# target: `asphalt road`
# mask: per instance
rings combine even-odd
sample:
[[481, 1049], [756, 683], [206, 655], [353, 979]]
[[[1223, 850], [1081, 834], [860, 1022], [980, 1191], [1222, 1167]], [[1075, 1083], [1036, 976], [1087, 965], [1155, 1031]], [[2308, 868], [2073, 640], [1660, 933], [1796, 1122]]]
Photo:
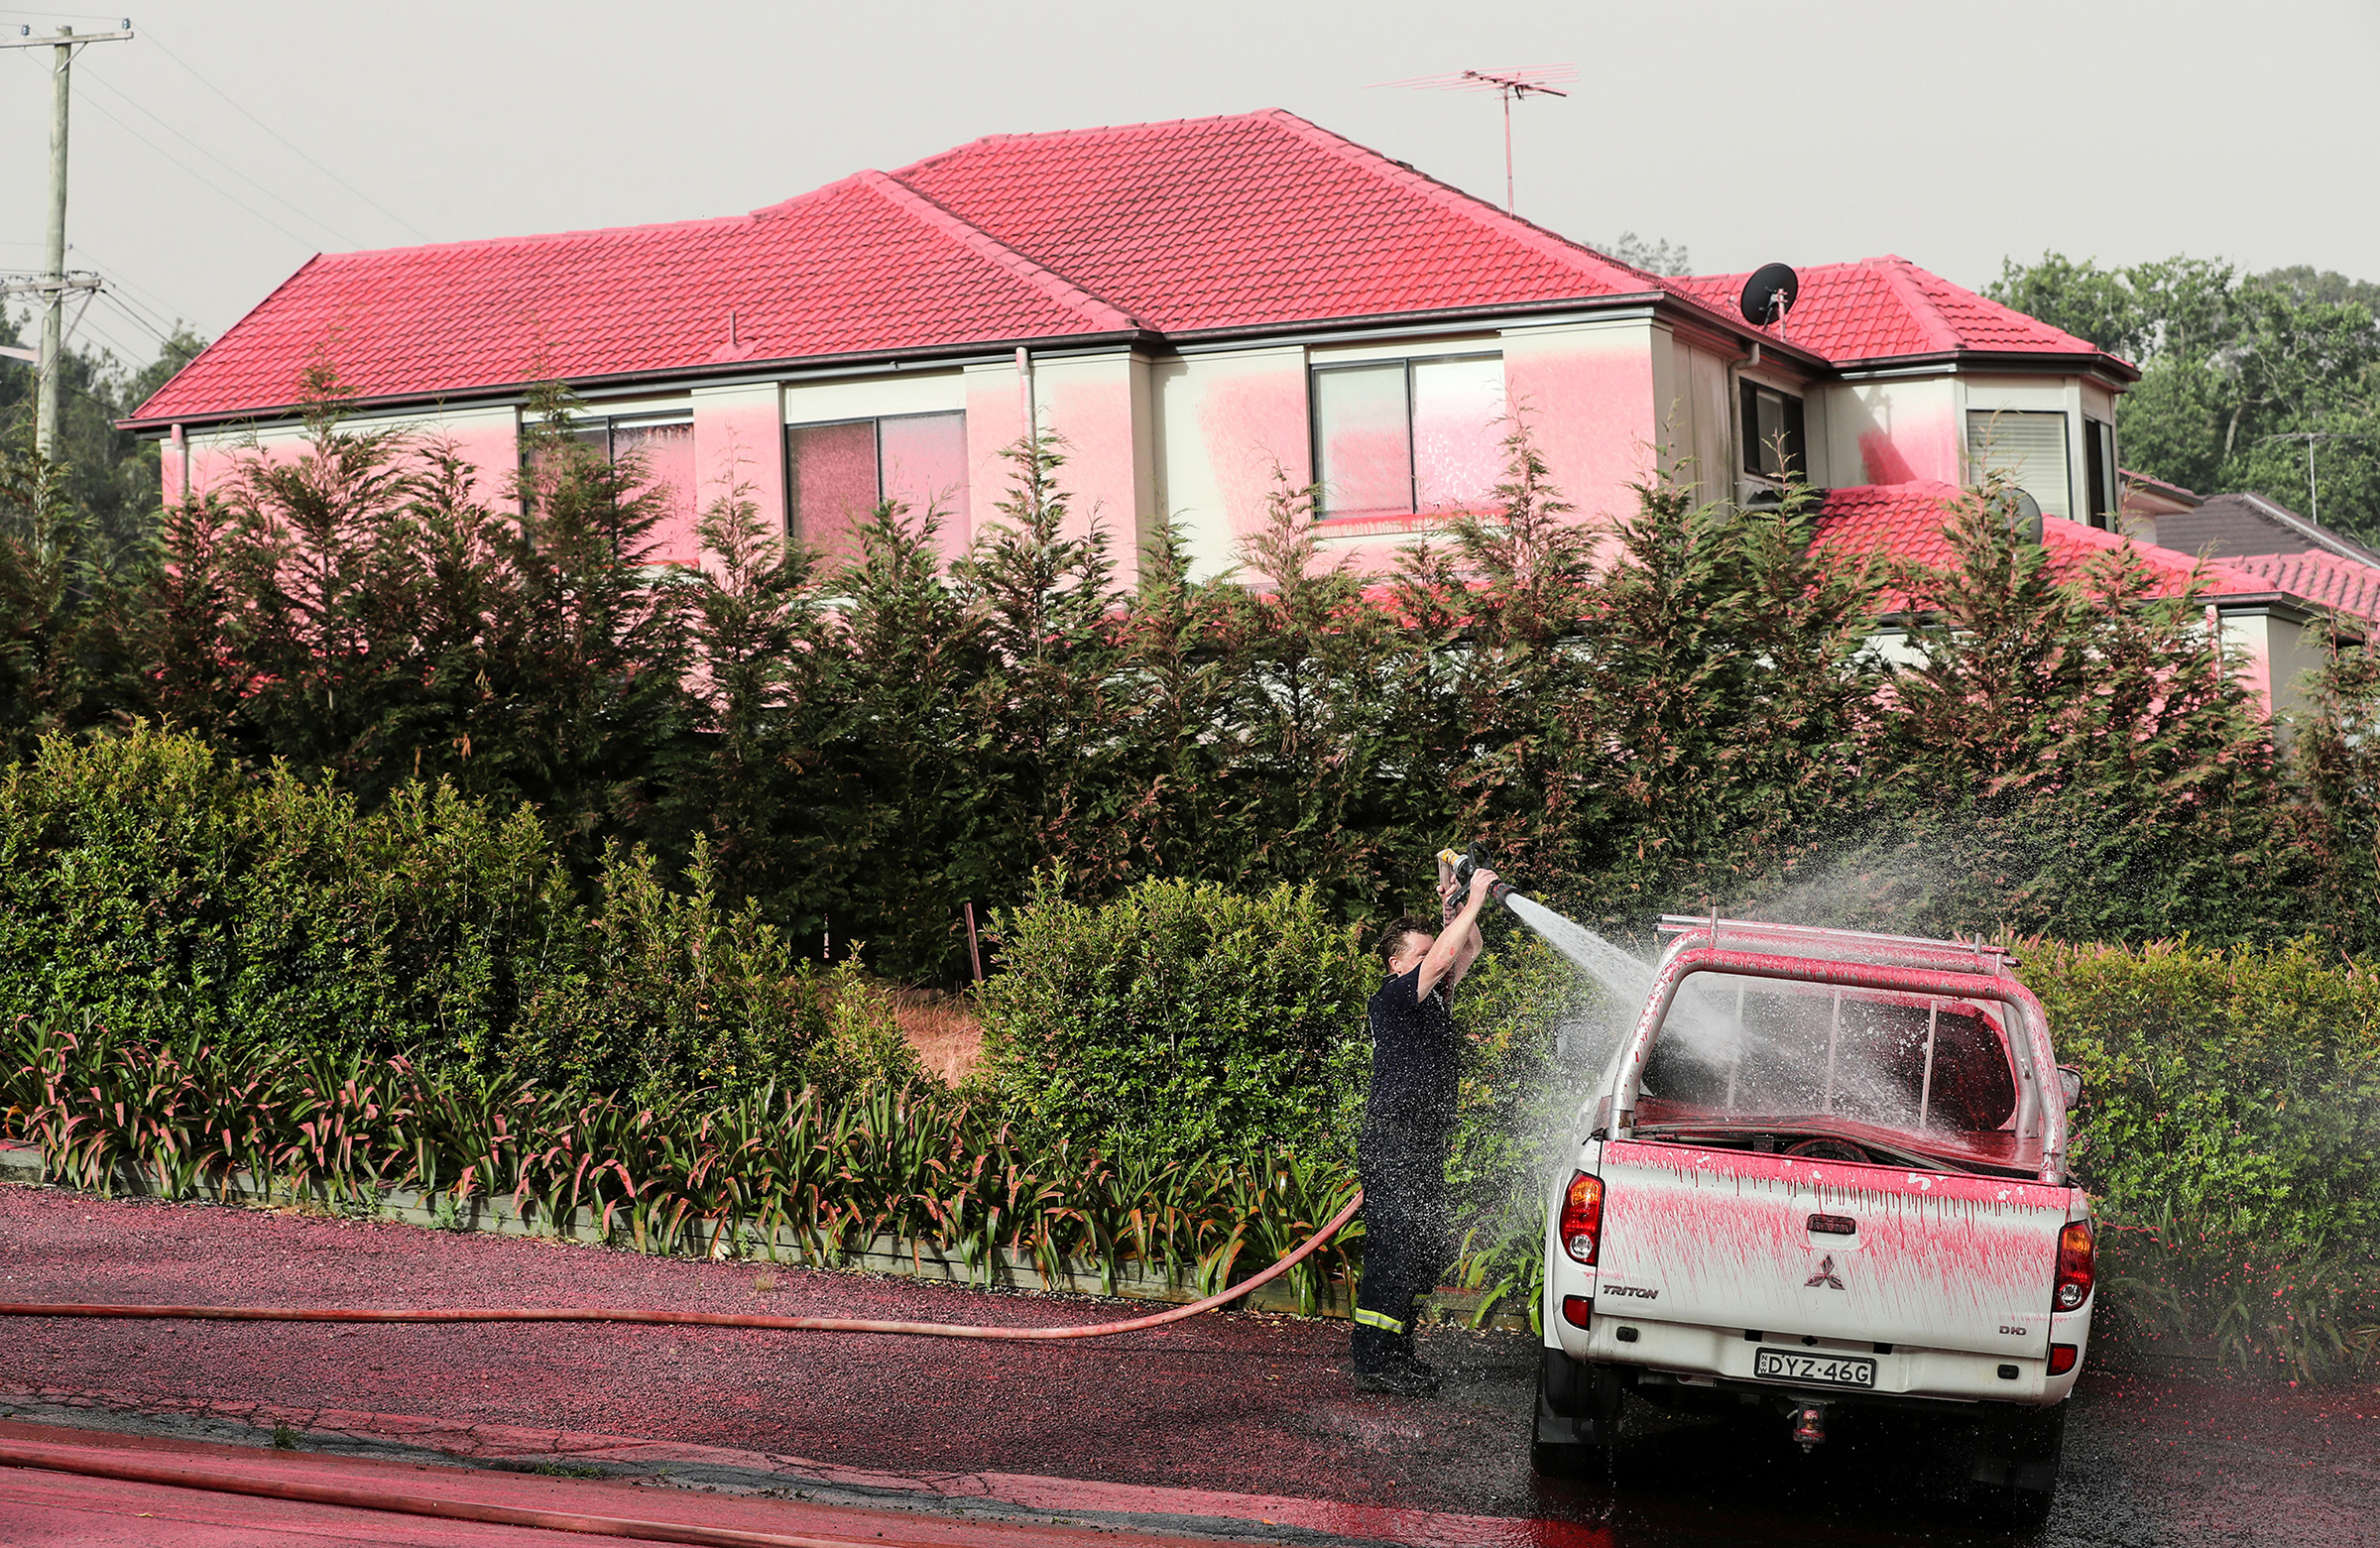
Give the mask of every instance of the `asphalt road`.
[[[1427, 1333], [1424, 1354], [1453, 1376], [1441, 1398], [1422, 1402], [1354, 1392], [1347, 1377], [1345, 1325], [1227, 1314], [1118, 1339], [1071, 1345], [1006, 1345], [883, 1337], [609, 1326], [205, 1324], [0, 1319], [0, 1417], [255, 1445], [278, 1422], [310, 1450], [386, 1458], [461, 1456], [512, 1468], [548, 1454], [616, 1476], [803, 1497], [1274, 1539], [1606, 1544], [1629, 1548], [1727, 1542], [1990, 1543], [1954, 1501], [1945, 1439], [1917, 1424], [1840, 1421], [1828, 1445], [1805, 1459], [1772, 1421], [1686, 1422], [1639, 1412], [1614, 1483], [1536, 1481], [1524, 1455], [1533, 1342], [1504, 1334]], [[663, 1260], [582, 1247], [243, 1210], [117, 1200], [0, 1185], [0, 1299], [346, 1304], [611, 1304], [1017, 1323], [1052, 1321], [1052, 1300], [765, 1265]], [[2125, 1373], [2088, 1368], [2069, 1429], [2066, 1480], [2046, 1544], [2337, 1546], [2373, 1540], [2380, 1517], [2380, 1387], [2320, 1390]], [[1060, 1319], [1095, 1320], [1109, 1304], [1074, 1300]]]

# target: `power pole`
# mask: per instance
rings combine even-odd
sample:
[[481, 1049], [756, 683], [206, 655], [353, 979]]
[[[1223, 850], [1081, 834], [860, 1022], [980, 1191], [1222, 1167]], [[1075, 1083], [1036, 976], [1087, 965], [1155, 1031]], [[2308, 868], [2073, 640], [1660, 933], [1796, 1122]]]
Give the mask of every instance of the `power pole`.
[[95, 289], [95, 281], [69, 281], [65, 268], [70, 66], [74, 50], [89, 43], [129, 40], [134, 36], [128, 18], [120, 30], [76, 36], [71, 28], [62, 27], [51, 38], [34, 38], [26, 27], [16, 39], [0, 39], [0, 47], [50, 47], [54, 50], [52, 126], [50, 149], [50, 203], [46, 271], [38, 288], [46, 298], [38, 370], [36, 446], [44, 459], [54, 458], [61, 409], [64, 301], [69, 289]]

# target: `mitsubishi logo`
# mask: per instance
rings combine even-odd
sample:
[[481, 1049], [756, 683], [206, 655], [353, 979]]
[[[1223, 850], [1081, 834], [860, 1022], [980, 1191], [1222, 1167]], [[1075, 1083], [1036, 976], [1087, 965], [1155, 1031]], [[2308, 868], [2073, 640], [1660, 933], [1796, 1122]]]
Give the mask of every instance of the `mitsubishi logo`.
[[1828, 1287], [1840, 1290], [1846, 1288], [1843, 1280], [1837, 1276], [1832, 1254], [1823, 1256], [1816, 1273], [1806, 1281], [1805, 1287]]

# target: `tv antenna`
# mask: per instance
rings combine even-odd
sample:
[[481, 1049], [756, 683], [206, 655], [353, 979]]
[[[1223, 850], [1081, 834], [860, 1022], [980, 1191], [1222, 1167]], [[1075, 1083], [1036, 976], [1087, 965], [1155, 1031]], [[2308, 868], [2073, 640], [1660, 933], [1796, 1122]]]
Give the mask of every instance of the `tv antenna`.
[[1579, 79], [1576, 63], [1566, 63], [1488, 69], [1469, 69], [1374, 84], [1381, 87], [1497, 92], [1502, 102], [1508, 213], [1514, 209], [1514, 189], [1511, 127], [1512, 102], [1532, 94], [1566, 97], [1571, 93], [1556, 88], [1555, 82], [1570, 83]]

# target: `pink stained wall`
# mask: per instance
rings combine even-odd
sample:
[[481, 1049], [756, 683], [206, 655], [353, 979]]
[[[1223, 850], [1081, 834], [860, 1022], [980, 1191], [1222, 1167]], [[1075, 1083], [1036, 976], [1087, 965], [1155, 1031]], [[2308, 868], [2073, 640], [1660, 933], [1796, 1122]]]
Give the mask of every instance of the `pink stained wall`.
[[[1056, 476], [1069, 495], [1069, 536], [1088, 536], [1095, 523], [1108, 534], [1120, 583], [1130, 585], [1136, 577], [1139, 542], [1137, 464], [1131, 381], [1125, 361], [1099, 362], [1103, 369], [1093, 376], [1086, 366], [1046, 370], [1040, 374], [1039, 416], [1043, 424], [1063, 437], [1066, 462]], [[994, 498], [1006, 498], [1013, 466], [1004, 461]]]
[[782, 417], [778, 390], [772, 386], [695, 395], [691, 505], [682, 535], [673, 535], [663, 553], [671, 562], [700, 563], [700, 543], [695, 528], [703, 511], [715, 502], [738, 494], [756, 505], [764, 529], [773, 536], [783, 536], [786, 512]]
[[1827, 435], [1832, 478], [1838, 483], [1893, 484], [1932, 479], [1957, 485], [1965, 483], [1964, 443], [1954, 383], [1949, 378], [1836, 386], [1826, 389]]
[[967, 371], [965, 407], [968, 444], [969, 516], [965, 522], [951, 521], [942, 531], [942, 547], [945, 558], [955, 558], [966, 551], [976, 532], [987, 522], [1000, 520], [996, 505], [1010, 497], [1014, 465], [1003, 453], [1023, 435], [1025, 423], [1018, 374], [1005, 365]]
[[512, 509], [515, 478], [519, 457], [518, 426], [505, 420], [487, 419], [455, 424], [430, 431], [432, 435], [450, 439], [458, 452], [475, 468], [474, 496], [479, 502], [492, 508]]
[[1633, 327], [1507, 335], [1504, 347], [1508, 403], [1528, 421], [1553, 485], [1575, 509], [1574, 519], [1597, 525], [1635, 509], [1631, 485], [1649, 478], [1655, 470], [1663, 410], [1657, 401], [1651, 328]]
[[1240, 363], [1214, 370], [1200, 385], [1195, 402], [1195, 439], [1187, 442], [1204, 466], [1172, 473], [1167, 498], [1178, 505], [1194, 499], [1193, 491], [1203, 486], [1220, 509], [1213, 513], [1194, 511], [1192, 520], [1222, 538], [1217, 558], [1265, 526], [1267, 502], [1274, 490], [1276, 465], [1291, 488], [1301, 488], [1313, 481], [1303, 355], [1292, 353], [1280, 360]]

